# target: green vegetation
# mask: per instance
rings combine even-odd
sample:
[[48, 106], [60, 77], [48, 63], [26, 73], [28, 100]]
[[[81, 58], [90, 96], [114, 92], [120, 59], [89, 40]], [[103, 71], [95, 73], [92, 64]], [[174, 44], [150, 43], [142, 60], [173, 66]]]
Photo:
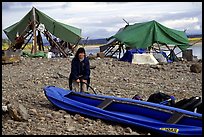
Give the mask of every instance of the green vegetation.
[[[2, 50], [7, 50], [11, 44], [9, 40], [5, 39], [2, 39]], [[32, 48], [32, 44], [30, 43], [28, 44], [27, 44], [25, 48], [24, 47], [23, 51], [28, 52], [30, 52]], [[37, 47], [38, 49], [38, 46]], [[45, 50], [46, 52], [46, 49]]]
[[[2, 50], [6, 50], [10, 47], [8, 46], [12, 44], [6, 42], [2, 42]], [[31, 50], [32, 46], [32, 44], [27, 44], [23, 51], [25, 50], [26, 51]]]
[[202, 41], [202, 37], [199, 37], [195, 38], [189, 38], [187, 39], [191, 42]]

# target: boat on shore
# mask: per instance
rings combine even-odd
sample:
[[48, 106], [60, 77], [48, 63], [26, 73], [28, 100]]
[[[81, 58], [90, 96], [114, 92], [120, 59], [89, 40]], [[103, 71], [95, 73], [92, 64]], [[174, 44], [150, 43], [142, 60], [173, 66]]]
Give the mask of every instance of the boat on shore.
[[110, 121], [140, 128], [140, 129], [144, 129], [148, 132], [153, 133], [165, 135], [176, 135], [174, 134], [181, 135], [202, 135], [202, 114], [196, 113], [189, 111], [181, 109], [145, 101], [137, 100], [126, 98], [122, 98], [113, 96], [109, 96], [94, 94], [90, 94], [82, 92], [77, 92], [57, 87], [53, 86], [48, 86], [43, 88], [45, 95], [50, 102], [55, 106], [61, 109], [65, 110], [69, 112], [76, 113], [88, 116], [88, 117], [92, 117]]

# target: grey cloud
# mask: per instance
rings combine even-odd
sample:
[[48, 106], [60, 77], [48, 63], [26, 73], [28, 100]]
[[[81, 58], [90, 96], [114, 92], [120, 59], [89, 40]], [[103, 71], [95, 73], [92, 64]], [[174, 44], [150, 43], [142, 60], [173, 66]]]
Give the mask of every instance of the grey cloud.
[[[106, 4], [124, 4], [124, 3], [129, 3], [129, 2], [103, 2], [103, 3], [106, 3]], [[102, 3], [102, 2], [101, 2]]]
[[[196, 22], [198, 23], [194, 23], [186, 25], [185, 27], [188, 28], [186, 31], [187, 34], [202, 34], [202, 25], [201, 24], [203, 23]], [[200, 26], [201, 29], [197, 30], [198, 29], [194, 29], [194, 26], [198, 26], [196, 25]]]
[[6, 9], [9, 9], [13, 7], [14, 6], [19, 6], [32, 5], [32, 2], [2, 2], [2, 7]]
[[26, 9], [31, 7], [33, 2], [3, 2], [2, 5], [2, 9], [5, 10], [10, 10], [11, 9], [15, 11], [20, 11], [18, 10], [22, 11]]
[[52, 6], [36, 6], [34, 7], [40, 10], [48, 11], [49, 10], [54, 10], [60, 7], [58, 6], [50, 5]]
[[129, 19], [131, 18], [126, 18], [122, 16], [120, 17], [106, 17], [108, 16], [101, 18], [97, 19], [98, 22], [91, 21], [91, 20], [88, 22], [80, 22], [81, 27], [82, 25], [85, 26], [100, 27], [100, 28], [102, 27], [106, 28], [104, 27], [113, 27], [119, 24], [124, 24], [125, 27], [126, 23], [127, 22], [123, 21], [123, 18], [129, 22], [129, 21], [133, 21]]
[[85, 37], [89, 37], [90, 39], [105, 38], [106, 38], [112, 35], [110, 31], [109, 33], [106, 29], [98, 29], [96, 30], [85, 30], [82, 32], [82, 36]]
[[84, 24], [83, 22], [80, 24], [93, 26], [98, 27], [96, 26], [103, 27], [110, 27], [114, 26], [119, 23], [123, 23], [123, 21], [125, 26], [125, 22], [121, 19], [123, 18], [119, 19], [121, 18], [116, 18], [114, 19], [109, 19], [105, 20], [107, 19], [99, 20], [101, 22], [92, 22], [90, 21], [89, 23], [85, 22]]
[[54, 10], [60, 8], [65, 8], [69, 6], [69, 3], [65, 3], [61, 5], [49, 5], [49, 4], [41, 6], [35, 4], [35, 2], [3, 2], [2, 7], [3, 10], [8, 10], [12, 9], [14, 11], [23, 11], [27, 9], [32, 9], [30, 8], [34, 7], [40, 10], [48, 10], [52, 9]]
[[202, 30], [187, 30], [186, 34], [188, 35], [189, 34], [202, 34]]
[[70, 3], [67, 2], [65, 3], [62, 5], [61, 4], [61, 8], [64, 8], [62, 9], [69, 7], [70, 7]]
[[18, 5], [25, 6], [32, 6], [33, 2], [16, 2], [20, 4]]
[[189, 12], [177, 13], [176, 14], [168, 13], [162, 15], [162, 16], [157, 18], [159, 21], [163, 21], [171, 19], [172, 20], [181, 19], [185, 18], [198, 17], [200, 18], [202, 14], [203, 13], [199, 11], [191, 12], [193, 11]]
[[198, 7], [198, 8], [202, 8], [202, 2], [192, 2], [192, 5]]
[[[120, 28], [119, 26], [116, 30], [115, 30], [112, 32], [107, 31], [106, 29], [109, 28], [114, 27], [119, 24], [124, 24], [125, 27], [126, 23], [122, 20], [123, 18], [129, 22], [131, 24], [137, 23], [140, 22], [144, 22], [149, 21], [154, 19], [155, 20], [159, 22], [170, 20], [173, 20], [187, 18], [194, 17], [197, 15], [198, 15], [197, 17], [201, 18], [201, 16], [199, 12], [193, 12], [195, 13], [188, 12], [186, 16], [186, 13], [181, 13], [175, 14], [173, 15], [169, 13], [161, 16], [161, 17], [152, 18], [145, 16], [124, 17], [123, 16], [111, 17], [107, 17], [100, 19], [101, 22], [81, 22], [80, 25], [83, 26], [88, 26], [89, 29], [87, 30], [82, 30], [87, 32], [84, 33], [84, 35], [91, 35], [91, 37], [108, 37], [116, 33]], [[186, 31], [189, 33], [196, 33], [196, 32], [200, 33], [200, 31], [191, 29], [191, 30]], [[202, 24], [202, 20], [199, 20], [199, 22], [191, 24], [189, 25], [195, 25]], [[188, 26], [182, 26], [185, 28]], [[174, 28], [177, 29], [181, 29], [179, 28]], [[87, 31], [90, 30], [90, 32]], [[149, 16], [151, 16], [150, 14]], [[121, 27], [123, 27], [122, 25]]]
[[[62, 3], [62, 5], [49, 5], [49, 4], [45, 6], [37, 6], [41, 9], [47, 10], [54, 9], [52, 10], [59, 9], [64, 9], [70, 6], [70, 3], [66, 2], [67, 3]], [[51, 3], [51, 2], [50, 1], [50, 3]], [[60, 2], [59, 1], [59, 3], [60, 3]]]
[[198, 17], [200, 21], [201, 19], [202, 21], [202, 12], [198, 11], [194, 11], [196, 12], [186, 12], [173, 14], [171, 13], [166, 13], [158, 15], [155, 16], [154, 14], [150, 14], [145, 16], [137, 16], [137, 15], [133, 17], [125, 17], [125, 19], [129, 22], [133, 23], [133, 24], [137, 22], [144, 22], [148, 21], [155, 20], [159, 22], [162, 22], [170, 19], [173, 20], [188, 18], [194, 17]]
[[10, 9], [10, 7], [12, 3], [4, 2], [2, 2], [2, 10], [6, 10]]
[[[81, 26], [82, 30], [82, 34], [85, 36], [89, 36], [91, 38], [105, 38], [110, 36], [116, 33], [120, 28], [121, 27], [119, 27], [115, 30], [111, 32], [107, 31], [108, 29], [113, 27], [116, 28], [115, 26], [119, 26], [124, 27], [126, 24], [123, 20], [123, 18], [129, 22], [131, 24], [153, 20], [153, 19], [159, 22], [161, 22], [171, 20], [177, 20], [186, 18], [197, 17], [199, 20], [195, 23], [191, 23], [189, 28], [193, 29], [187, 31], [187, 32], [192, 33], [200, 32], [200, 30], [195, 30], [192, 26], [203, 24], [202, 23], [202, 10], [199, 6], [203, 4], [196, 3], [192, 3], [195, 4], [193, 5], [198, 7], [199, 8], [196, 8], [192, 11], [185, 11], [187, 12], [172, 14], [174, 13], [161, 12], [160, 14], [152, 12], [153, 13], [146, 14], [143, 16], [138, 15], [136, 11], [135, 16], [127, 16], [127, 17], [120, 15], [113, 17], [113, 14], [116, 12], [113, 10], [112, 14], [110, 13], [106, 10], [102, 13], [100, 13], [97, 18], [95, 14], [96, 13], [89, 13], [85, 12], [77, 16], [86, 17], [88, 18], [90, 16], [93, 20], [94, 21], [90, 20], [87, 22], [79, 22], [74, 24], [80, 26]], [[3, 2], [2, 5], [2, 10], [14, 10], [14, 11], [25, 10], [25, 8], [31, 9], [33, 7], [30, 7], [36, 3], [28, 2]], [[68, 3], [64, 3], [55, 5], [53, 4], [49, 5], [39, 5], [35, 7], [45, 13], [47, 13], [43, 11], [51, 11], [52, 15], [47, 14], [49, 16], [55, 19], [53, 15], [57, 14], [59, 14], [55, 12], [55, 9], [60, 9], [60, 7], [63, 11], [65, 7], [66, 8], [70, 6], [70, 2], [66, 2]], [[138, 2], [136, 7], [135, 8], [143, 10], [144, 9], [159, 9], [163, 6], [164, 6], [168, 5], [165, 2], [159, 5], [159, 4]], [[63, 12], [65, 13], [60, 13], [60, 16], [58, 18], [62, 19], [67, 18], [71, 18], [77, 15], [77, 13], [69, 13]], [[104, 2], [107, 4], [124, 4], [128, 2], [126, 2]], [[102, 2], [97, 2], [98, 5]], [[15, 6], [15, 9], [11, 8]], [[88, 29], [82, 29], [84, 28], [90, 28]]]

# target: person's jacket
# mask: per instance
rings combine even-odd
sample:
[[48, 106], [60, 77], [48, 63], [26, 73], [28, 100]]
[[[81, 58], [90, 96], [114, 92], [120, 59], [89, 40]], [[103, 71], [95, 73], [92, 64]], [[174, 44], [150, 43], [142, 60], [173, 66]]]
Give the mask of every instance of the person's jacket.
[[81, 78], [87, 80], [89, 79], [90, 75], [90, 66], [89, 59], [85, 57], [83, 61], [79, 62], [81, 61], [77, 58], [73, 58], [71, 65], [71, 70], [70, 77], [72, 80], [76, 80], [80, 78], [80, 77], [78, 76], [82, 75], [82, 76]]
[[81, 61], [77, 58], [73, 58], [71, 65], [71, 72], [69, 78], [69, 83], [70, 89], [72, 89], [71, 84], [73, 80], [76, 80], [81, 78], [88, 81], [88, 85], [90, 82], [90, 66], [89, 59], [85, 57], [83, 61], [79, 62]]

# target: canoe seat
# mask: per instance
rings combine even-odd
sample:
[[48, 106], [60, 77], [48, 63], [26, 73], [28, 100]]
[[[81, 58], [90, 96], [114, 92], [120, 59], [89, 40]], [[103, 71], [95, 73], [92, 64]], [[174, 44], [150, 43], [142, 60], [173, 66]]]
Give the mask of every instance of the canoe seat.
[[183, 119], [184, 114], [182, 113], [175, 112], [166, 122], [170, 124], [176, 124], [182, 117]]
[[[187, 110], [191, 111], [197, 107], [198, 105], [202, 103], [202, 100], [198, 97], [193, 97], [189, 99], [180, 100], [182, 101], [176, 103], [175, 106], [176, 107], [183, 109], [187, 109]], [[176, 112], [167, 120], [167, 123], [175, 124], [176, 123], [184, 116], [184, 114]], [[180, 107], [180, 104], [184, 104], [182, 105]]]
[[106, 98], [103, 102], [98, 105], [97, 107], [103, 109], [105, 108], [113, 102], [113, 99], [109, 98]]

